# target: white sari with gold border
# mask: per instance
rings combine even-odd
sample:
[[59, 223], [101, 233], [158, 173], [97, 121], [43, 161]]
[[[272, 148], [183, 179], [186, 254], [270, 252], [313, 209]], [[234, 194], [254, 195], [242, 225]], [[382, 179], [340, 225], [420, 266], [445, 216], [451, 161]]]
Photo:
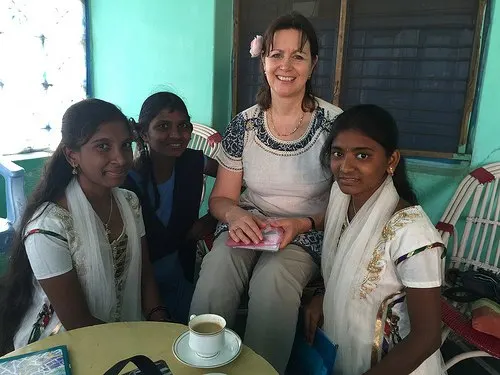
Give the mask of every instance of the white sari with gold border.
[[[411, 330], [404, 291], [405, 287], [416, 288], [432, 288], [441, 286], [441, 257], [443, 246], [440, 236], [420, 206], [413, 206], [394, 213], [400, 198], [389, 176], [381, 186], [364, 205], [347, 226], [345, 222], [350, 196], [342, 193], [336, 182], [332, 187], [329, 205], [326, 216], [322, 258], [322, 271], [326, 288], [324, 303], [324, 328], [328, 336], [339, 345], [334, 374], [345, 375], [359, 375], [370, 369], [400, 341], [406, 337]], [[442, 374], [442, 359], [439, 350], [420, 365], [412, 374], [423, 374], [427, 375]]]

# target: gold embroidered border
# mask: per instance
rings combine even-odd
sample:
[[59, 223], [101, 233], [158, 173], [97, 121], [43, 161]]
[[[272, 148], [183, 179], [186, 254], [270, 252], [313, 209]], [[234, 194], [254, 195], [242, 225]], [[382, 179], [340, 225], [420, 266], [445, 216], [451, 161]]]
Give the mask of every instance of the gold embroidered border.
[[404, 290], [392, 294], [385, 298], [382, 302], [377, 313], [377, 316], [375, 324], [374, 338], [372, 346], [371, 361], [371, 367], [375, 366], [381, 358], [382, 345], [387, 308], [391, 301], [397, 297], [401, 297], [405, 294]]
[[388, 222], [384, 227], [382, 231], [381, 238], [373, 251], [372, 257], [367, 266], [367, 272], [360, 286], [360, 298], [366, 298], [372, 291], [376, 289], [381, 278], [381, 274], [385, 270], [386, 262], [383, 258], [385, 251], [385, 244], [396, 236], [396, 232], [408, 224], [423, 216], [419, 210], [416, 210], [413, 206], [397, 212]]

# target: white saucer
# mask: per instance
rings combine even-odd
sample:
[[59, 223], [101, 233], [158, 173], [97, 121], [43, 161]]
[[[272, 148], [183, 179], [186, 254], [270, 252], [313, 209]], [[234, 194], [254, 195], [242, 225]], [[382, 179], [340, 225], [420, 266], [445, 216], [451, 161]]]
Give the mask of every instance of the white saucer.
[[202, 358], [189, 348], [189, 331], [182, 334], [175, 340], [172, 349], [174, 355], [179, 361], [188, 366], [198, 368], [215, 368], [223, 366], [235, 360], [241, 352], [242, 346], [242, 342], [239, 336], [233, 331], [226, 328], [225, 331], [225, 344], [223, 348], [216, 356], [209, 358]]

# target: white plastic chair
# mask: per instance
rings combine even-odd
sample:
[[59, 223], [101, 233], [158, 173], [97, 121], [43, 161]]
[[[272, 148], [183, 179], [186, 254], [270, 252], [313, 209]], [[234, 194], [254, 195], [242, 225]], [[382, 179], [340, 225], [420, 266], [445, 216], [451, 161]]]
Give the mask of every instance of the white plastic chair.
[[[447, 268], [457, 268], [461, 270], [479, 268], [498, 273], [499, 269], [500, 247], [500, 233], [498, 229], [500, 225], [500, 163], [493, 163], [476, 169], [463, 179], [440, 221], [436, 226], [442, 236], [443, 242], [448, 248], [447, 261]], [[500, 339], [496, 338], [473, 329], [469, 317], [464, 315], [467, 305], [457, 307], [442, 299], [442, 316], [445, 327], [442, 338], [444, 342], [451, 330], [471, 344], [480, 350], [463, 353], [452, 358], [445, 365], [446, 370], [462, 360], [469, 358], [486, 356], [500, 358]], [[461, 227], [463, 223], [458, 221], [462, 218], [466, 220], [462, 231]], [[454, 244], [449, 247], [450, 238]]]
[[[215, 129], [208, 126], [196, 123], [193, 123], [193, 130], [191, 140], [188, 146], [189, 148], [197, 150], [202, 150], [204, 153], [206, 155], [213, 158], [217, 153], [219, 151], [221, 138], [220, 134]], [[212, 138], [213, 142], [209, 142]]]
[[[221, 135], [214, 129], [202, 124], [193, 123], [193, 130], [190, 143], [188, 144], [188, 148], [198, 150], [202, 150], [205, 155], [212, 158], [218, 153], [221, 146], [220, 142], [222, 139]], [[206, 238], [206, 239], [198, 241], [197, 245], [196, 266], [195, 277], [197, 277], [199, 273], [199, 269], [202, 259], [209, 252], [213, 238]], [[204, 200], [206, 189], [206, 181], [207, 177], [205, 174], [204, 178], [201, 202]]]
[[[218, 153], [221, 146], [220, 143], [222, 139], [221, 135], [214, 129], [208, 126], [196, 123], [193, 123], [193, 130], [191, 139], [187, 147], [196, 150], [201, 150], [207, 156], [213, 158]], [[201, 202], [203, 202], [205, 196], [206, 188], [206, 181], [207, 177], [205, 174], [204, 178], [202, 194], [201, 198]]]

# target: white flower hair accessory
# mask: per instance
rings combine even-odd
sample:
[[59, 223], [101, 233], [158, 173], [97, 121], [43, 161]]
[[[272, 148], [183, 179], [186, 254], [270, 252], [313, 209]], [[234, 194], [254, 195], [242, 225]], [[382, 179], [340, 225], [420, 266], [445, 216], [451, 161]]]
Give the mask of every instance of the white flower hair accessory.
[[255, 58], [260, 56], [262, 52], [263, 44], [263, 37], [260, 35], [256, 35], [252, 41], [250, 47], [250, 51], [249, 51], [252, 58]]

